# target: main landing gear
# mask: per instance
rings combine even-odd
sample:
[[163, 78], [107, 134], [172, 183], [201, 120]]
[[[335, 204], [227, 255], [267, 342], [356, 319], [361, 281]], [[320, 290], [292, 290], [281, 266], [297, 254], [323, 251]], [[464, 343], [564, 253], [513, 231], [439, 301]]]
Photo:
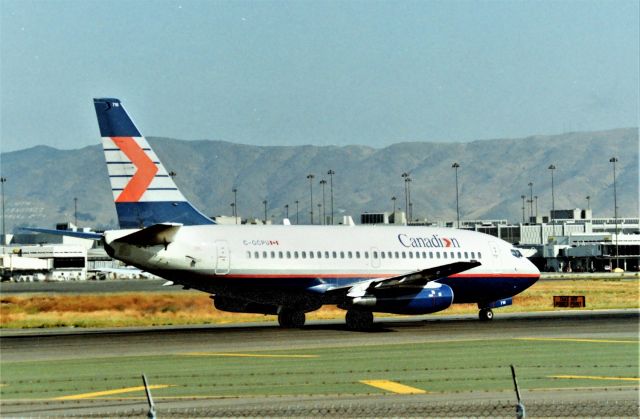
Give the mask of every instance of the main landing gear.
[[351, 309], [346, 312], [346, 317], [345, 317], [347, 329], [351, 330], [364, 331], [372, 329], [373, 325], [373, 313], [369, 311], [355, 310]]
[[479, 319], [482, 321], [490, 321], [493, 319], [494, 315], [493, 311], [489, 308], [484, 308], [479, 310]]
[[278, 314], [278, 319], [279, 325], [283, 328], [301, 328], [304, 326], [306, 318], [305, 313], [302, 311], [287, 309], [282, 309]]

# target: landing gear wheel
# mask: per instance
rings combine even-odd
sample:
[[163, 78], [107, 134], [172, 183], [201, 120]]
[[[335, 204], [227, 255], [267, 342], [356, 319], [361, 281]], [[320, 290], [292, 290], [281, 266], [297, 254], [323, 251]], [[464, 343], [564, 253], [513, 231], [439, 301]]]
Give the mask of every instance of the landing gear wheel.
[[493, 319], [494, 315], [493, 311], [491, 309], [487, 308], [483, 309], [482, 308], [479, 312], [479, 319], [482, 321], [490, 321]]
[[306, 317], [304, 312], [295, 310], [281, 310], [278, 316], [278, 321], [280, 326], [284, 328], [302, 328], [305, 323]]
[[352, 330], [356, 330], [363, 331], [370, 330], [373, 326], [373, 319], [374, 321], [373, 313], [368, 311], [354, 310], [348, 310], [345, 317], [347, 329]]

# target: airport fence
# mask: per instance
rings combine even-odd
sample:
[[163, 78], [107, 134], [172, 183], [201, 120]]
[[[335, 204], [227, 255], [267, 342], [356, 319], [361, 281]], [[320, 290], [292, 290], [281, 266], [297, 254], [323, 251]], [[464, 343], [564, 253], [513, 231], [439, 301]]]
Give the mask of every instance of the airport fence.
[[[157, 409], [157, 418], [201, 418], [250, 417], [255, 418], [276, 417], [299, 418], [316, 417], [365, 418], [382, 417], [463, 417], [512, 418], [516, 417], [516, 405], [511, 401], [507, 402], [485, 401], [481, 402], [399, 403], [364, 403], [352, 401], [348, 403], [335, 402], [324, 404], [309, 405], [305, 404], [256, 407], [214, 407], [208, 406], [163, 409], [160, 405]], [[601, 417], [634, 418], [638, 417], [638, 402], [633, 400], [612, 400], [608, 401], [532, 401], [525, 404], [527, 418], [544, 417]], [[147, 417], [147, 409], [140, 409], [108, 413], [108, 417]], [[91, 415], [83, 414], [82, 417], [104, 417], [105, 413], [99, 415]]]

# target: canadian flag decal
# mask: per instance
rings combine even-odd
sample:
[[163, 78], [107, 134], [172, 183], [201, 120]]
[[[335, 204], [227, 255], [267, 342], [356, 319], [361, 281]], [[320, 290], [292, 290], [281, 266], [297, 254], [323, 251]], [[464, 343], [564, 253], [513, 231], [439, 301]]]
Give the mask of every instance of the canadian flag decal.
[[116, 146], [131, 160], [132, 164], [136, 167], [136, 171], [116, 200], [116, 202], [138, 202], [152, 181], [158, 169], [153, 162], [132, 137], [111, 137]]

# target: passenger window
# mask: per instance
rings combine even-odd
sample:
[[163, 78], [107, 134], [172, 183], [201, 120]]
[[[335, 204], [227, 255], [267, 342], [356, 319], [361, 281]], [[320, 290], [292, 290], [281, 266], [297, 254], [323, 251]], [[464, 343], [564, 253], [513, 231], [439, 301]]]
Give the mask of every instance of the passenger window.
[[332, 256], [335, 260], [337, 257], [337, 252], [335, 251], [332, 252]]
[[265, 251], [263, 251], [263, 255], [262, 253], [263, 258], [267, 258], [267, 252]]
[[450, 252], [451, 259], [454, 259], [455, 257], [455, 253], [454, 252]]
[[286, 258], [289, 259], [291, 258], [291, 253], [292, 252], [288, 251], [286, 253]]
[[443, 252], [443, 258], [446, 259], [447, 259], [447, 252]]
[[400, 254], [402, 255], [402, 259], [406, 259], [406, 253], [404, 251]]
[[433, 252], [429, 252], [429, 258], [432, 259], [433, 259]]
[[458, 252], [457, 255], [460, 260], [462, 257], [461, 252]]
[[481, 252], [478, 252], [478, 259], [481, 259], [482, 257]]
[[400, 258], [399, 257], [399, 252], [396, 251], [394, 256], [395, 256], [396, 259]]
[[364, 258], [367, 259], [369, 258], [369, 254], [366, 250], [364, 253]]
[[387, 251], [387, 255], [390, 260], [393, 256], [393, 253], [389, 251], [388, 253]]
[[327, 260], [328, 259], [330, 258], [330, 253], [327, 251], [325, 251], [324, 256]]
[[320, 259], [322, 258], [322, 253], [321, 251], [317, 251], [317, 258]]
[[250, 260], [251, 256], [251, 252], [249, 251], [247, 251], [247, 258], [249, 258]]
[[276, 256], [275, 251], [271, 251], [271, 258], [274, 258], [275, 260]]
[[350, 251], [348, 251], [348, 258], [351, 259], [352, 257], [352, 252]]
[[306, 259], [306, 251], [302, 251], [301, 254], [302, 259]]
[[471, 252], [471, 259], [475, 259], [475, 252]]
[[340, 258], [343, 259], [344, 259], [345, 256], [344, 251], [341, 251], [340, 254]]
[[294, 251], [294, 258], [297, 259], [299, 258], [299, 254], [298, 251]]
[[385, 257], [385, 252], [381, 252], [381, 258], [384, 259]]
[[278, 253], [280, 259], [284, 258], [283, 257], [283, 253], [284, 252], [280, 251]]
[[256, 251], [254, 253], [254, 258], [259, 258], [259, 253], [260, 252]]
[[311, 251], [309, 253], [309, 258], [312, 259], [314, 258], [314, 253], [315, 252]]
[[378, 258], [378, 254], [377, 251], [375, 251], [371, 254], [373, 254], [373, 258], [377, 258], [376, 259]]
[[355, 253], [356, 258], [359, 259], [360, 257], [360, 253], [361, 252], [357, 251]]
[[468, 252], [464, 252], [464, 258], [467, 259], [468, 259]]

